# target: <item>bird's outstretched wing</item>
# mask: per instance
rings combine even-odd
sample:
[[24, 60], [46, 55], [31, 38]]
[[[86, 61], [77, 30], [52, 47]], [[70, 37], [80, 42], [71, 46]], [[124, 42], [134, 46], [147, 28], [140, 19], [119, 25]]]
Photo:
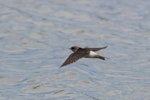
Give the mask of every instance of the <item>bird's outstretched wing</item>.
[[96, 51], [107, 48], [107, 46], [103, 47], [97, 48], [85, 48], [88, 50], [92, 51]]
[[74, 53], [73, 53], [70, 55], [69, 56], [66, 60], [60, 67], [62, 67], [69, 64], [74, 62], [78, 60], [86, 55], [86, 53], [80, 53], [76, 52]]

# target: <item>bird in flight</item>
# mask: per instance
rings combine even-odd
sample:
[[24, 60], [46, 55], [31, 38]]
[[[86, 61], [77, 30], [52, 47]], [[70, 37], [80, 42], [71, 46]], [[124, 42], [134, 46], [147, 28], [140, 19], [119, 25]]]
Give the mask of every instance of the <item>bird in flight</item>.
[[73, 53], [69, 55], [69, 56], [65, 61], [60, 67], [60, 68], [72, 63], [75, 62], [81, 58], [98, 58], [102, 60], [105, 60], [105, 57], [101, 56], [100, 55], [96, 53], [96, 51], [107, 48], [107, 46], [98, 48], [87, 48], [89, 47], [82, 48], [78, 46], [73, 46], [70, 48], [73, 52]]

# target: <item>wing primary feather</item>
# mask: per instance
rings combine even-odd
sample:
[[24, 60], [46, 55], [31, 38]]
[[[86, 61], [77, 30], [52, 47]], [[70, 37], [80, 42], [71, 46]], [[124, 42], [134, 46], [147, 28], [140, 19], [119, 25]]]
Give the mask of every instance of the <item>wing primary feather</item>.
[[96, 51], [107, 48], [107, 46], [103, 47], [97, 48], [87, 48], [87, 49], [92, 51]]
[[84, 57], [85, 54], [75, 53], [73, 53], [70, 55], [69, 56], [65, 61], [60, 67], [63, 67], [64, 66], [72, 63], [75, 62], [81, 58]]

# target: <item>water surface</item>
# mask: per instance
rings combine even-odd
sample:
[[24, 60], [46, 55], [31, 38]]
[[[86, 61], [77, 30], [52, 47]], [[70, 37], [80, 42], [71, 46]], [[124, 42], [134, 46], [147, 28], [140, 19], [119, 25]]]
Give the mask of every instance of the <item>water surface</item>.
[[[106, 0], [75, 0], [27, 0], [23, 1], [19, 0], [4, 0], [0, 2], [0, 100], [75, 100], [150, 100], [150, 32], [150, 15], [149, 11], [150, 7], [150, 1], [148, 0]], [[97, 47], [108, 46], [108, 48], [97, 53], [109, 58], [104, 61], [97, 59], [82, 59], [61, 69], [59, 67], [71, 52], [69, 49], [73, 45], [78, 45], [82, 47]]]

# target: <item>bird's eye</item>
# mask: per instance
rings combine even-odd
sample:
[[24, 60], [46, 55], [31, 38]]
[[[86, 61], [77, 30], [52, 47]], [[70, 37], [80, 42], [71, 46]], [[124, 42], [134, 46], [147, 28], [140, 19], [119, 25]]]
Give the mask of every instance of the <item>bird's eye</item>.
[[70, 48], [73, 49], [74, 49], [74, 47]]

